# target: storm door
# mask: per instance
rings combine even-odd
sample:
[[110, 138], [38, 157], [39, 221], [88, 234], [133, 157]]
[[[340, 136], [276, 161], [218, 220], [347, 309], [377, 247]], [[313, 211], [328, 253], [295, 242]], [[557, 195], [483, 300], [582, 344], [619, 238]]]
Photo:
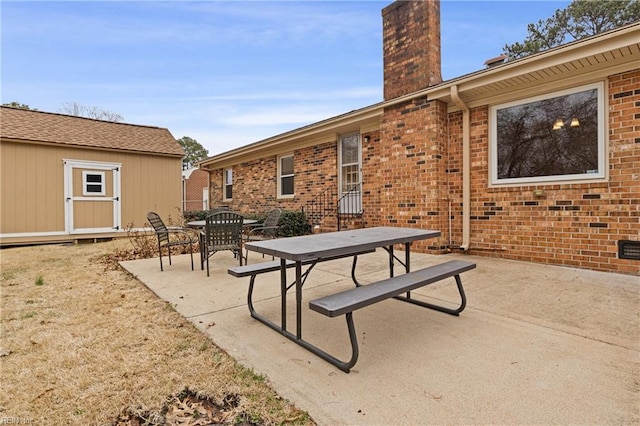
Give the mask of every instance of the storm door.
[[362, 210], [362, 173], [361, 144], [359, 133], [355, 133], [342, 136], [339, 141], [338, 151], [339, 155], [339, 213], [344, 214], [360, 214]]

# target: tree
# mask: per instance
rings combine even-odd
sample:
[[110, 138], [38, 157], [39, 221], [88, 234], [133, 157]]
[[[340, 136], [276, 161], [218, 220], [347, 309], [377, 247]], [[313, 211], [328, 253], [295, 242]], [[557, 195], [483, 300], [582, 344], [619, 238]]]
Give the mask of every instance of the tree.
[[124, 120], [123, 116], [115, 112], [107, 111], [95, 106], [90, 106], [82, 105], [76, 102], [63, 102], [62, 107], [58, 112], [74, 116], [83, 117], [105, 121], [120, 122]]
[[555, 47], [571, 41], [577, 40], [622, 26], [633, 22], [640, 21], [640, 0], [573, 0], [566, 9], [558, 9], [552, 17], [528, 25], [528, 34], [523, 43], [517, 42], [511, 45], [505, 45], [503, 52], [512, 60]]
[[15, 101], [8, 103], [1, 104], [4, 106], [20, 109], [36, 111], [38, 110], [34, 108], [30, 108], [28, 105], [19, 103]]
[[178, 142], [185, 152], [185, 156], [183, 158], [183, 169], [187, 169], [194, 166], [199, 161], [208, 158], [208, 150], [195, 140], [187, 136], [184, 136], [176, 141]]

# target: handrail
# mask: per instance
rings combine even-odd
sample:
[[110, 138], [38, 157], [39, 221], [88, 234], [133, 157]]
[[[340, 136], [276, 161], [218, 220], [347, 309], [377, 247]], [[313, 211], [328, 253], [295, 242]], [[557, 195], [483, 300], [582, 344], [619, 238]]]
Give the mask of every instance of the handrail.
[[337, 189], [333, 187], [328, 188], [324, 190], [301, 208], [306, 217], [308, 222], [311, 227], [322, 224], [323, 220], [328, 217], [334, 217], [338, 232], [345, 227], [346, 222], [354, 216], [363, 214], [361, 197], [362, 191], [362, 182], [354, 185], [338, 199]]
[[331, 187], [323, 191], [302, 207], [302, 211], [305, 213], [308, 223], [312, 226], [321, 224], [323, 220], [327, 216], [327, 211], [329, 211], [331, 215], [335, 214], [333, 210], [334, 200], [336, 200], [337, 196], [335, 192], [335, 188]]

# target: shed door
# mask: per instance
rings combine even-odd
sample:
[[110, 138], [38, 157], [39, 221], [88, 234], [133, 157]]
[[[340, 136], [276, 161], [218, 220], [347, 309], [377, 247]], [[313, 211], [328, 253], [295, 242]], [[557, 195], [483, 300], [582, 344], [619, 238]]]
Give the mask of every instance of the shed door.
[[66, 232], [70, 234], [110, 232], [116, 231], [121, 229], [120, 205], [121, 201], [120, 184], [120, 176], [121, 164], [113, 163], [103, 163], [75, 160], [64, 160], [65, 186], [65, 220]]

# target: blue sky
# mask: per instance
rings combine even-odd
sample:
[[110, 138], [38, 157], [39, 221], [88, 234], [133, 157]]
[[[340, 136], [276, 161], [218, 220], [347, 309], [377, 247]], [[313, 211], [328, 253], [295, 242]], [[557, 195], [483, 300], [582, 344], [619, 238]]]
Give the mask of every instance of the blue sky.
[[[315, 122], [382, 101], [382, 9], [392, 1], [74, 1], [1, 1], [1, 103], [16, 101], [42, 111], [59, 112], [65, 103], [74, 102], [118, 113], [129, 123], [167, 127], [176, 139], [187, 135], [197, 140], [213, 155]], [[442, 72], [445, 80], [483, 69], [485, 60], [500, 55], [504, 45], [524, 40], [528, 24], [552, 16], [556, 9], [565, 8], [571, 1], [475, 1], [441, 0]]]

